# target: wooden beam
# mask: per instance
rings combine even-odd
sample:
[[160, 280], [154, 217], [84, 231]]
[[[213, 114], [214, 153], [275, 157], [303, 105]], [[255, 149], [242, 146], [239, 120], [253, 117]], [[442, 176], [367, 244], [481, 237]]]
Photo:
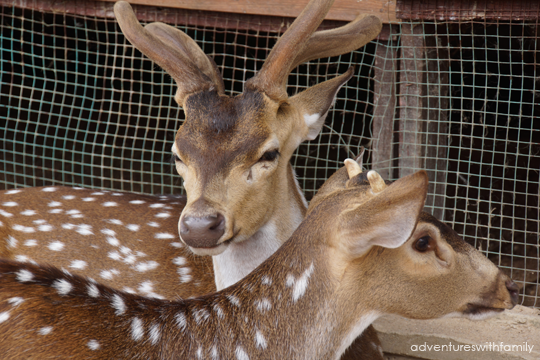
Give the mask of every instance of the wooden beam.
[[[150, 6], [221, 12], [258, 15], [286, 17], [296, 18], [307, 4], [309, 0], [274, 0], [270, 1], [266, 0], [237, 0], [233, 1], [215, 0], [129, 0], [130, 3]], [[350, 21], [354, 19], [358, 14], [363, 13], [377, 15], [385, 23], [393, 23], [397, 22], [395, 11], [395, 1], [379, 0], [335, 0], [334, 4], [326, 18], [331, 20]], [[110, 2], [115, 2], [118, 0], [104, 0]]]

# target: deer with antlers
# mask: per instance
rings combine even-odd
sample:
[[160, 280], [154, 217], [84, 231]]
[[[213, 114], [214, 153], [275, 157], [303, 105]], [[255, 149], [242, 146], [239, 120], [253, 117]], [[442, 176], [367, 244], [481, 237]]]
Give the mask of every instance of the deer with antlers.
[[[174, 99], [184, 108], [186, 119], [176, 136], [173, 148], [177, 170], [184, 179], [187, 198], [145, 196], [136, 194], [58, 187], [10, 190], [3, 192], [0, 204], [0, 255], [11, 259], [51, 264], [77, 274], [87, 276], [114, 288], [151, 297], [172, 299], [193, 297], [222, 289], [237, 282], [278, 249], [299, 225], [305, 214], [307, 205], [288, 160], [301, 142], [316, 137], [340, 87], [352, 76], [352, 70], [289, 98], [285, 90], [288, 73], [301, 63], [317, 58], [338, 55], [359, 48], [375, 37], [381, 29], [380, 20], [373, 16], [361, 16], [346, 26], [331, 30], [315, 32], [333, 1], [311, 1], [301, 15], [279, 40], [259, 73], [246, 83], [244, 94], [234, 97], [226, 96], [222, 79], [215, 65], [189, 37], [179, 30], [161, 23], [149, 24], [142, 28], [128, 3], [122, 2], [115, 5], [115, 13], [122, 30], [131, 43], [168, 72], [176, 81], [179, 89]], [[367, 336], [365, 352], [377, 338], [372, 331]], [[378, 349], [371, 358], [382, 358]], [[192, 253], [213, 257], [197, 257]]]
[[119, 359], [175, 359], [180, 358], [237, 359], [274, 358], [297, 359], [338, 359], [355, 338], [375, 319], [384, 314], [397, 314], [408, 318], [425, 319], [459, 315], [477, 320], [513, 307], [517, 300], [517, 286], [488, 260], [447, 226], [422, 211], [428, 187], [427, 174], [422, 171], [399, 180], [388, 186], [374, 170], [364, 174], [353, 160], [347, 160], [347, 166], [331, 177], [314, 198], [307, 217], [286, 243], [258, 268], [239, 282], [219, 292], [195, 299], [172, 301], [155, 299], [122, 292], [56, 268], [6, 260], [0, 261], [0, 347], [4, 359], [50, 359], [54, 358]]

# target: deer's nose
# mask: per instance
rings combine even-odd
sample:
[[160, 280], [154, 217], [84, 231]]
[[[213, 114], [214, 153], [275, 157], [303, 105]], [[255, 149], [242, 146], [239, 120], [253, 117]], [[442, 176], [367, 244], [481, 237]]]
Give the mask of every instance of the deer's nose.
[[508, 291], [509, 291], [512, 302], [513, 305], [517, 304], [517, 303], [519, 299], [519, 289], [516, 283], [511, 280], [506, 280], [505, 284]]
[[218, 241], [225, 231], [225, 219], [223, 215], [219, 213], [201, 217], [189, 216], [185, 216], [181, 219], [180, 228], [180, 235], [182, 239], [188, 246], [198, 248], [211, 248], [216, 246]]

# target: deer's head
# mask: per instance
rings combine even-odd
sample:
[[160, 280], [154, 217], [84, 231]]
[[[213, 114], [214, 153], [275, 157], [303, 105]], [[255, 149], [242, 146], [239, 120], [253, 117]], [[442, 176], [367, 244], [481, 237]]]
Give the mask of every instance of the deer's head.
[[369, 294], [356, 293], [362, 298], [357, 300], [380, 313], [391, 313], [410, 318], [425, 319], [447, 316], [456, 316], [480, 319], [513, 307], [518, 299], [517, 286], [490, 261], [465, 241], [448, 226], [422, 210], [427, 192], [428, 181], [426, 171], [421, 171], [390, 184], [385, 182], [376, 171], [362, 172], [361, 167], [354, 160], [346, 159], [346, 166], [334, 174], [319, 191], [312, 201], [308, 213], [323, 211], [327, 213], [339, 214], [335, 220], [338, 230], [332, 229], [328, 237], [336, 256], [342, 258], [334, 269], [336, 275], [341, 281], [347, 293], [353, 293], [353, 288], [364, 287], [371, 290]]
[[[317, 136], [339, 89], [353, 74], [352, 69], [342, 75], [314, 86], [292, 97], [287, 96], [286, 85], [288, 74], [299, 64], [317, 58], [342, 54], [362, 46], [379, 34], [382, 24], [375, 16], [360, 16], [350, 24], [334, 30], [315, 32], [334, 1], [312, 0], [296, 20], [277, 42], [260, 71], [245, 84], [245, 91], [236, 97], [226, 96], [222, 78], [215, 64], [190, 37], [181, 31], [163, 23], [151, 23], [143, 28], [137, 20], [129, 4], [119, 1], [115, 6], [115, 13], [122, 30], [131, 43], [170, 74], [179, 86], [174, 99], [184, 109], [186, 120], [178, 131], [172, 151], [176, 159], [176, 168], [183, 178], [188, 200], [180, 218], [179, 227], [181, 238], [196, 253], [202, 255], [216, 255], [224, 251], [231, 242], [240, 242], [250, 237], [279, 210], [299, 219], [286, 232], [290, 235], [305, 213], [304, 200], [297, 187], [289, 161], [294, 151], [302, 141], [313, 139]], [[302, 210], [291, 210], [290, 187], [295, 188], [296, 201]], [[291, 226], [284, 223], [275, 226]]]

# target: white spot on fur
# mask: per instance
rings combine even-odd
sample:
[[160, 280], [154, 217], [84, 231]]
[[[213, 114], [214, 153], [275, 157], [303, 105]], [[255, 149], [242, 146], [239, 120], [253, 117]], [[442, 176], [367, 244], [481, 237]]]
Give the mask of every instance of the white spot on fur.
[[148, 207], [153, 208], [161, 208], [165, 206], [166, 205], [159, 203], [155, 203], [157, 204], [152, 204]]
[[66, 200], [71, 200], [75, 198], [75, 196], [73, 195], [64, 195], [62, 198]]
[[0, 315], [0, 323], [2, 323], [9, 319], [10, 315], [9, 316], [9, 311], [4, 311], [6, 312], [1, 312]]
[[152, 344], [152, 345], [156, 345], [159, 341], [161, 336], [161, 332], [160, 328], [158, 324], [154, 324], [150, 327], [149, 332], [149, 337]]
[[20, 297], [14, 297], [9, 299], [8, 298], [8, 303], [12, 305], [13, 306], [17, 306], [24, 302], [24, 299]]
[[108, 257], [114, 260], [121, 260], [122, 256], [121, 254], [116, 251], [112, 251], [108, 253]]
[[57, 207], [62, 205], [62, 203], [56, 201], [52, 201], [47, 205], [50, 207]]
[[264, 313], [272, 308], [272, 306], [270, 302], [267, 298], [263, 298], [259, 300], [255, 300], [254, 304], [256, 307], [259, 312]]
[[90, 197], [87, 197], [80, 199], [85, 202], [91, 202], [97, 200], [94, 198]]
[[309, 283], [310, 276], [312, 275], [314, 268], [314, 266], [312, 262], [310, 266], [310, 267], [304, 271], [304, 272], [296, 281], [294, 285], [293, 292], [293, 301], [295, 302], [304, 295]]
[[39, 225], [38, 228], [39, 231], [48, 232], [53, 230], [54, 229], [53, 226], [52, 226], [48, 224], [42, 224], [44, 225]]
[[119, 205], [115, 202], [106, 202], [102, 204], [102, 206], [107, 207], [114, 207]]
[[123, 287], [122, 290], [123, 291], [127, 293], [134, 294], [136, 294], [136, 291], [133, 289], [129, 287]]
[[112, 306], [115, 310], [115, 314], [119, 316], [124, 314], [126, 310], [126, 306], [124, 301], [120, 295], [116, 294], [112, 296]]
[[51, 243], [48, 246], [49, 249], [53, 251], [60, 251], [64, 248], [65, 244], [59, 241], [56, 241]]
[[135, 232], [139, 230], [140, 229], [140, 225], [134, 224], [129, 224], [125, 226], [127, 227], [126, 228], [130, 230]]
[[63, 229], [70, 230], [74, 229], [76, 226], [76, 225], [69, 223], [65, 224], [63, 224], [62, 227]]
[[180, 280], [182, 283], [186, 283], [192, 281], [191, 270], [190, 268], [179, 268], [178, 267], [177, 272], [180, 276]]
[[152, 227], [160, 227], [160, 224], [156, 222], [149, 222], [146, 224]]
[[37, 212], [33, 210], [26, 210], [22, 212], [21, 211], [21, 215], [28, 216], [32, 216], [37, 214]]
[[112, 269], [110, 270], [103, 270], [100, 272], [100, 276], [105, 279], [112, 279], [114, 275], [118, 275], [119, 273], [120, 272], [116, 269]]
[[2, 205], [6, 207], [11, 207], [18, 206], [18, 203], [13, 201], [8, 201], [10, 202], [4, 202]]
[[9, 190], [4, 193], [5, 194], [7, 195], [16, 194], [22, 191], [23, 190], [17, 189], [11, 189], [13, 190]]
[[182, 266], [186, 264], [187, 263], [187, 259], [185, 257], [179, 256], [172, 260], [173, 263], [178, 266]]
[[159, 213], [155, 215], [155, 217], [160, 218], [167, 218], [171, 216], [171, 214], [166, 212], [162, 212], [164, 213]]
[[119, 241], [116, 237], [107, 237], [107, 241], [110, 245], [115, 246], [119, 246], [120, 242]]
[[144, 328], [142, 320], [136, 317], [132, 319], [131, 328], [131, 336], [133, 340], [138, 341], [142, 339], [144, 334]]
[[53, 214], [57, 214], [62, 213], [63, 210], [59, 208], [57, 209], [53, 209], [48, 211], [48, 213]]
[[185, 315], [182, 313], [180, 312], [175, 315], [175, 319], [179, 328], [183, 331], [186, 329], [187, 325], [187, 321]]
[[29, 262], [30, 260], [30, 258], [28, 256], [24, 255], [17, 255], [16, 257], [15, 255], [15, 260], [21, 262]]
[[18, 242], [13, 236], [9, 235], [7, 239], [7, 246], [10, 248], [16, 248], [18, 243]]
[[104, 192], [94, 192], [92, 193], [91, 194], [91, 195], [96, 196], [100, 196], [104, 195]]
[[45, 224], [47, 221], [43, 219], [37, 219], [39, 220], [34, 220], [33, 223], [37, 225]]
[[199, 346], [197, 350], [196, 355], [198, 359], [202, 359], [203, 357], [202, 350], [203, 352], [202, 347]]
[[228, 295], [226, 296], [231, 303], [232, 304], [239, 308], [240, 308], [241, 304], [239, 299], [236, 296], [232, 295]]
[[212, 347], [211, 352], [211, 356], [212, 360], [218, 360], [219, 358], [218, 352], [217, 350], [217, 346], [214, 344]]
[[290, 274], [288, 274], [286, 278], [286, 283], [284, 284], [288, 287], [292, 287], [293, 286], [295, 282], [295, 278], [294, 275]]
[[101, 346], [100, 347], [100, 343], [96, 340], [89, 340], [87, 343], [88, 348], [94, 351], [97, 350], [99, 350]]
[[109, 236], [115, 236], [116, 234], [117, 233], [113, 230], [111, 229], [102, 229], [101, 232], [102, 233]]
[[77, 269], [81, 269], [81, 270], [86, 268], [87, 264], [85, 261], [81, 260], [75, 260], [71, 262], [70, 267], [71, 268]]
[[55, 187], [45, 187], [44, 189], [43, 187], [41, 191], [46, 192], [54, 192], [58, 189]]
[[237, 360], [249, 360], [249, 356], [247, 354], [241, 346], [237, 346], [235, 353]]
[[93, 234], [92, 230], [91, 232], [92, 226], [88, 224], [78, 224], [77, 227], [76, 232], [82, 235], [93, 235]]
[[259, 330], [257, 330], [255, 336], [255, 340], [257, 348], [262, 349], [264, 349], [263, 350], [267, 348], [267, 344], [266, 340], [263, 335]]
[[60, 295], [67, 295], [73, 288], [72, 284], [68, 281], [64, 279], [59, 279], [61, 280], [55, 280], [52, 285], [57, 291]]
[[16, 224], [12, 226], [12, 229], [18, 231], [26, 233], [34, 233], [35, 231], [35, 229], [31, 227], [28, 227], [21, 225]]
[[147, 271], [156, 269], [159, 265], [156, 261], [149, 261], [147, 262], [142, 262], [136, 265], [135, 268], [137, 271], [141, 272], [145, 272]]
[[24, 269], [20, 270], [16, 273], [16, 279], [21, 282], [27, 282], [31, 281], [34, 277], [34, 274], [28, 270]]
[[1, 209], [0, 210], [0, 215], [3, 215], [5, 217], [10, 217], [14, 215]]
[[214, 304], [213, 307], [213, 309], [216, 313], [219, 318], [222, 319], [225, 317], [225, 314], [223, 310], [218, 304]]
[[53, 328], [49, 326], [50, 327], [44, 327], [38, 330], [38, 333], [41, 335], [47, 335], [51, 333], [53, 329]]
[[207, 320], [210, 316], [210, 315], [206, 309], [193, 309], [192, 312], [194, 318], [197, 325], [200, 325], [202, 321], [203, 321]]
[[145, 201], [141, 200], [133, 200], [128, 203], [132, 204], [136, 204], [136, 205], [145, 203]]
[[181, 248], [185, 246], [182, 243], [178, 242], [173, 242], [168, 245], [170, 245], [176, 248]]
[[264, 285], [268, 285], [269, 287], [272, 283], [272, 279], [265, 275], [264, 275], [261, 280], [261, 283]]
[[95, 284], [89, 284], [87, 287], [87, 294], [91, 297], [96, 298], [100, 296], [100, 294], [99, 290]]
[[176, 237], [172, 234], [168, 233], [156, 233], [154, 237], [157, 239], [173, 239]]
[[37, 246], [37, 240], [31, 239], [26, 241], [25, 241], [24, 245], [30, 247]]
[[123, 222], [121, 220], [117, 219], [109, 219], [108, 222], [115, 225], [123, 225]]

